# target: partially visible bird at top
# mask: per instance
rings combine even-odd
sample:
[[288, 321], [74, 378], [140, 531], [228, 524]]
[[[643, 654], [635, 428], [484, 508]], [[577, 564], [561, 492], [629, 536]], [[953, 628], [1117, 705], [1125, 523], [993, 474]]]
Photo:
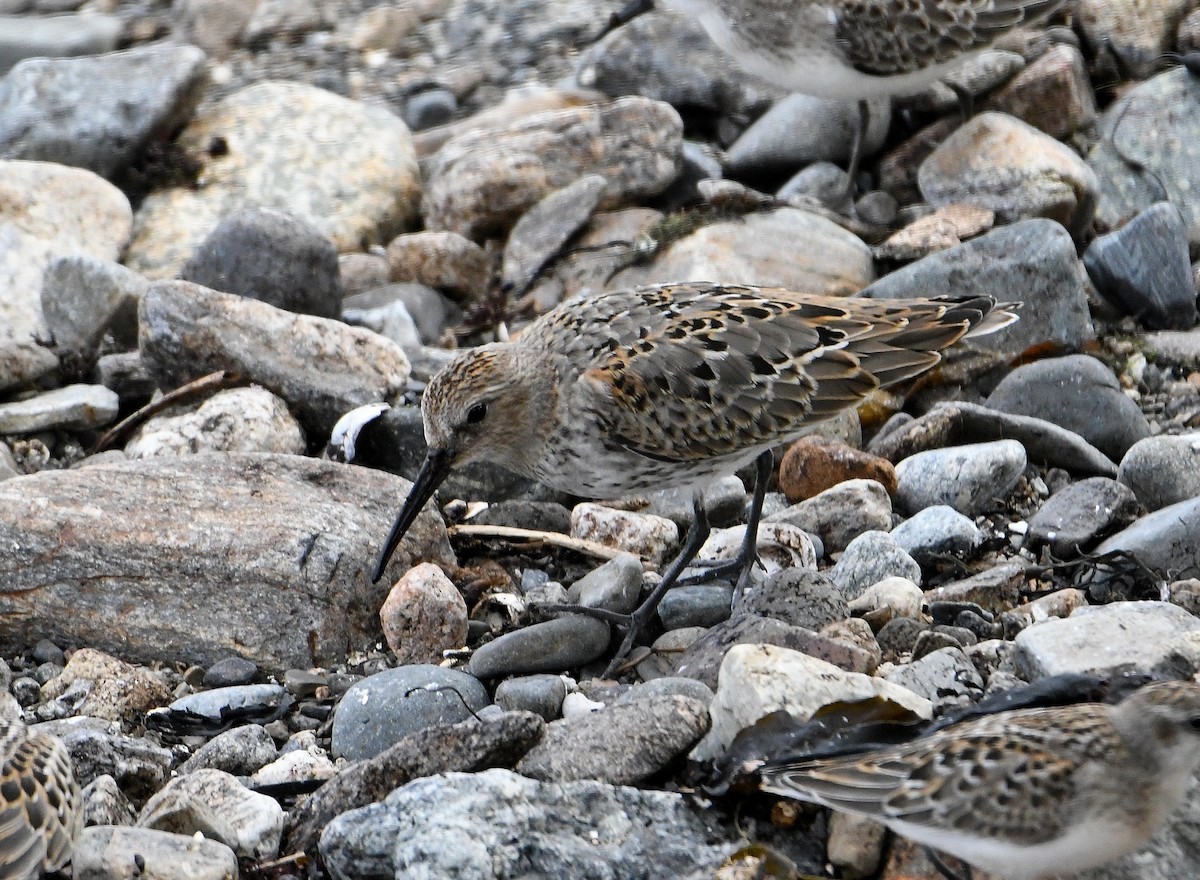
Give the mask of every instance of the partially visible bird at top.
[[[1061, 9], [1068, 0], [661, 0], [664, 4], [697, 21], [717, 46], [726, 52], [741, 68], [787, 90], [827, 98], [858, 102], [859, 117], [849, 168], [851, 181], [857, 171], [869, 114], [868, 99], [916, 95], [942, 80], [962, 63], [1017, 27], [1040, 23]], [[654, 0], [636, 0], [616, 17], [627, 20], [653, 7]]]
[[483, 345], [457, 355], [428, 384], [421, 404], [428, 452], [374, 570], [376, 580], [416, 516], [454, 466], [484, 459], [578, 497], [604, 499], [673, 486], [696, 486], [695, 517], [678, 557], [662, 572], [662, 580], [630, 616], [587, 610], [626, 628], [625, 637], [607, 672], [611, 674], [652, 618], [661, 599], [696, 556], [710, 530], [699, 493], [705, 483], [755, 462], [756, 478], [745, 535], [737, 558], [709, 569], [700, 579], [736, 576], [738, 591], [749, 581], [764, 495], [773, 469], [773, 448], [806, 433], [813, 425], [855, 405], [874, 390], [909, 380], [939, 363], [942, 351], [962, 338], [993, 332], [1017, 319], [1013, 311], [984, 296], [889, 300], [808, 295], [781, 289], [702, 283], [672, 284], [612, 292], [565, 302], [526, 327], [514, 342]]

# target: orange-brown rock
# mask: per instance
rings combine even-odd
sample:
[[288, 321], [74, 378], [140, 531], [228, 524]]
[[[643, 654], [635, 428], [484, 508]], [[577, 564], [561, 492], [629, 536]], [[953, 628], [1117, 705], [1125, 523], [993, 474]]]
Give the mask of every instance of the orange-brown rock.
[[800, 438], [787, 450], [780, 465], [779, 486], [791, 504], [812, 497], [829, 488], [846, 480], [859, 478], [875, 480], [884, 486], [889, 494], [895, 494], [898, 480], [891, 462], [836, 441], [814, 435]]

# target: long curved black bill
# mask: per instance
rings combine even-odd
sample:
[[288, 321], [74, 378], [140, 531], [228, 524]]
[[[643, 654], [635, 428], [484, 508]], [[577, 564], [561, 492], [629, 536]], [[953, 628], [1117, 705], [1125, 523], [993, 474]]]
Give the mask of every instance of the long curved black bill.
[[371, 581], [378, 582], [395, 549], [429, 499], [451, 471], [451, 456], [447, 450], [437, 449], [429, 449], [404, 504], [389, 534], [374, 571]]

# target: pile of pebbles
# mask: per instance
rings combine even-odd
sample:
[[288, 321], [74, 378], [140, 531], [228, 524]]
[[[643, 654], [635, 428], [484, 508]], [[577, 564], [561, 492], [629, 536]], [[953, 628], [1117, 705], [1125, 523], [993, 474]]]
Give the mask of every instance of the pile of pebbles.
[[[656, 11], [596, 41], [619, 2], [466, 0], [303, 2], [3, 0], [0, 5], [0, 523], [0, 679], [33, 723], [66, 741], [86, 793], [87, 826], [74, 854], [75, 876], [200, 877], [751, 877], [763, 845], [802, 872], [848, 877], [936, 877], [922, 853], [865, 822], [762, 798], [705, 798], [691, 785], [687, 762], [716, 758], [739, 731], [777, 708], [803, 718], [829, 702], [880, 696], [929, 718], [996, 692], [1061, 674], [1190, 676], [1200, 670], [1200, 262], [1200, 76], [1164, 59], [1200, 50], [1200, 14], [1183, 1], [1081, 0], [1073, 22], [1011, 37], [959, 73], [979, 112], [963, 122], [950, 89], [873, 110], [866, 177], [853, 204], [841, 201], [852, 107], [780, 92], [735, 70], [691, 22]], [[728, 584], [679, 588], [662, 603], [660, 630], [616, 682], [597, 678], [613, 645], [608, 625], [580, 615], [548, 620], [538, 606], [569, 601], [626, 611], [673, 553], [692, 516], [690, 495], [671, 490], [603, 505], [563, 496], [483, 464], [454, 474], [402, 543], [378, 586], [369, 575], [423, 453], [419, 392], [454, 349], [510, 334], [566, 297], [671, 280], [710, 280], [877, 298], [983, 293], [1021, 305], [1021, 321], [960, 351], [903, 398], [882, 394], [782, 452], [758, 547], [764, 566], [733, 608]], [[1093, 880], [1195, 876], [1196, 796], [1146, 852], [1085, 875]], [[706, 491], [714, 558], [738, 545], [747, 484], [731, 476]], [[377, 403], [348, 466], [325, 448], [342, 415]], [[539, 536], [522, 544], [496, 536], [512, 526]]]

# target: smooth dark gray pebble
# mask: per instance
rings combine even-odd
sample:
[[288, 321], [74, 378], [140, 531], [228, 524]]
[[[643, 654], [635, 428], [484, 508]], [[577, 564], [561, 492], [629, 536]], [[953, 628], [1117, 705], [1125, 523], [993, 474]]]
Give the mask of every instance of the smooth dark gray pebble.
[[524, 627], [505, 634], [477, 649], [468, 664], [467, 671], [478, 678], [487, 679], [542, 672], [555, 672], [577, 668], [598, 659], [608, 647], [610, 640], [610, 629], [607, 623], [580, 614], [572, 614]]

